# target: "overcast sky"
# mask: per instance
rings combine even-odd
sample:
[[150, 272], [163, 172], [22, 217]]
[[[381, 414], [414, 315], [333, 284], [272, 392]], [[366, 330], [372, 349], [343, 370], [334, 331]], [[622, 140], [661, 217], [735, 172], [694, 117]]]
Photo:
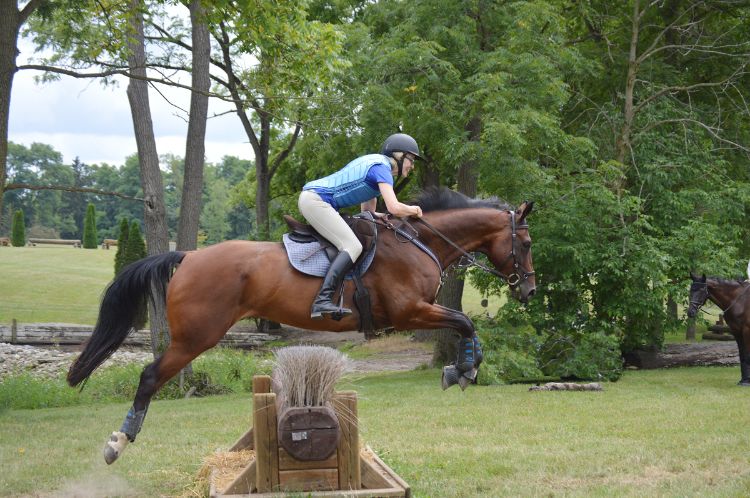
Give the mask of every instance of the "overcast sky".
[[[48, 144], [62, 154], [65, 163], [72, 162], [75, 157], [88, 164], [107, 162], [114, 165], [122, 165], [126, 157], [137, 152], [126, 89], [127, 83], [124, 77], [118, 87], [103, 88], [96, 80], [81, 80], [64, 76], [57, 82], [38, 84], [33, 81], [37, 71], [24, 70], [17, 72], [13, 82], [10, 111], [9, 141], [27, 146], [35, 142]], [[149, 93], [158, 154], [170, 153], [184, 157], [187, 126], [186, 116], [167, 103], [152, 87]], [[245, 159], [252, 159], [252, 149], [235, 113], [208, 120], [206, 143], [206, 157], [209, 162], [219, 162], [224, 155], [232, 155]], [[162, 89], [172, 101], [184, 109], [189, 109], [189, 92], [177, 89]], [[210, 100], [209, 116], [227, 109], [227, 104]], [[22, 45], [18, 65], [24, 64]]]

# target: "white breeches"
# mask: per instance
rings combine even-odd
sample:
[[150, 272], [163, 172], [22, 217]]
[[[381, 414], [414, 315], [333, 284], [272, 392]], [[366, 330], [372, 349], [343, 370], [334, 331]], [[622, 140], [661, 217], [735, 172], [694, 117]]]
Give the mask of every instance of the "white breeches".
[[302, 191], [299, 197], [298, 204], [299, 210], [306, 219], [318, 232], [335, 246], [340, 251], [346, 251], [354, 263], [362, 252], [362, 246], [353, 232], [335, 209], [321, 198], [318, 194], [312, 191]]

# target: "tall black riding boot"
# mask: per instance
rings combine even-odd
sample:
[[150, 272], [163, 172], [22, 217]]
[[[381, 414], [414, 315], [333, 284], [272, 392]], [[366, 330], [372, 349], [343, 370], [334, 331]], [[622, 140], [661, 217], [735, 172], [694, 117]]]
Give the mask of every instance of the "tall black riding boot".
[[318, 320], [334, 314], [341, 316], [348, 315], [352, 313], [351, 309], [336, 306], [332, 301], [335, 292], [341, 285], [347, 272], [352, 268], [353, 263], [349, 255], [346, 251], [341, 251], [332, 262], [325, 277], [321, 288], [311, 307], [311, 318]]

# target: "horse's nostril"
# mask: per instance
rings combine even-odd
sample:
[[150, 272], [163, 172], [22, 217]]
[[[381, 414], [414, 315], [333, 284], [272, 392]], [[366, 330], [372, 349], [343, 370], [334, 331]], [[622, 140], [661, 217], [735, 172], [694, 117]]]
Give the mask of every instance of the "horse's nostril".
[[531, 289], [528, 294], [528, 298], [530, 298], [534, 296], [535, 294], [535, 289]]

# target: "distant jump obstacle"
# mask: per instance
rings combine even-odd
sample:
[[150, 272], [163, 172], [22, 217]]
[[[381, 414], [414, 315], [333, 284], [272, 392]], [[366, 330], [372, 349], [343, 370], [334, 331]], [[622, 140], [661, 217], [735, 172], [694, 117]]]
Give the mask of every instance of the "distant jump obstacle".
[[111, 246], [117, 246], [118, 242], [117, 239], [103, 239], [101, 246], [102, 249], [110, 249]]
[[278, 409], [277, 393], [271, 391], [271, 376], [254, 376], [253, 381], [253, 426], [228, 451], [238, 456], [242, 451], [249, 457], [237, 474], [220, 477], [222, 469], [212, 465], [210, 480], [210, 494], [212, 498], [239, 496], [281, 496], [279, 492], [303, 493], [311, 497], [411, 497], [410, 487], [368, 447], [360, 448], [357, 412], [357, 394], [353, 391], [335, 392], [331, 407], [306, 407]]
[[81, 241], [77, 239], [53, 239], [33, 238], [29, 238], [27, 242], [27, 246], [35, 246], [38, 244], [66, 245], [72, 245], [73, 247], [80, 248], [82, 247]]

